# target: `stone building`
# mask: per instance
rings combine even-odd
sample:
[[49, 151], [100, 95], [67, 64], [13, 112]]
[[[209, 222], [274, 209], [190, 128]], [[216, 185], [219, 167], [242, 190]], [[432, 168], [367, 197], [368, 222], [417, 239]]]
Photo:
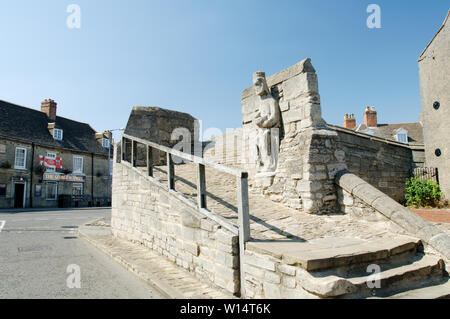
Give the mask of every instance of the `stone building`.
[[450, 80], [449, 76], [450, 72], [450, 47], [449, 12], [446, 17], [443, 24], [431, 41], [426, 47], [418, 59], [419, 69], [422, 111], [422, 118], [424, 129], [425, 155], [427, 167], [431, 167], [438, 168], [439, 182], [445, 197], [450, 200], [450, 144], [449, 140], [450, 132]]
[[50, 207], [73, 206], [101, 206], [110, 204], [111, 193], [110, 189], [111, 177], [109, 155], [110, 133], [97, 133], [87, 124], [57, 116], [57, 103], [49, 98], [42, 102], [40, 111], [0, 100], [0, 208]]
[[[169, 147], [173, 147], [184, 152], [193, 153], [196, 146], [201, 152], [201, 147], [195, 142], [199, 140], [199, 126], [197, 120], [189, 114], [152, 106], [135, 106], [132, 110], [125, 129], [125, 134], [131, 135], [139, 138], [160, 144]], [[166, 154], [154, 149], [153, 154], [154, 163], [160, 165], [166, 164]], [[146, 162], [146, 150], [144, 146], [139, 144], [137, 151], [137, 158], [138, 164]], [[131, 145], [126, 149], [131, 150]], [[131, 156], [130, 152], [127, 156]]]

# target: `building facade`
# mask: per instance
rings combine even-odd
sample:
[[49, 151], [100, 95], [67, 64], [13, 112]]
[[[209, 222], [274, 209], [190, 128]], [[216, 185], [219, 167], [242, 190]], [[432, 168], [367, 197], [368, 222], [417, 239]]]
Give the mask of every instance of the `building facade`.
[[422, 111], [422, 119], [424, 127], [424, 133], [426, 166], [438, 169], [439, 183], [446, 199], [450, 200], [450, 144], [449, 140], [450, 134], [450, 37], [449, 21], [450, 17], [450, 11], [449, 10], [442, 26], [418, 59], [419, 68], [420, 84]]
[[111, 164], [112, 152], [110, 148], [111, 140], [110, 132], [97, 133], [87, 124], [56, 116], [57, 104], [52, 100], [44, 100], [41, 105], [41, 111], [28, 108], [0, 100], [0, 113], [2, 117], [0, 124], [0, 208], [82, 207], [91, 206], [108, 206], [111, 202]]

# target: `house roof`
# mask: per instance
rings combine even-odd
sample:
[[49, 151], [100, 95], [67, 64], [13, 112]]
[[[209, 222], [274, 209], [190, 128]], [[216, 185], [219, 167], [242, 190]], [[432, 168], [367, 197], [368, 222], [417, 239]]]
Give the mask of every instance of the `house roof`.
[[108, 150], [102, 147], [97, 141], [95, 137], [95, 132], [88, 124], [75, 121], [57, 116], [55, 122], [55, 127], [63, 130], [63, 141], [54, 140], [48, 129], [48, 124], [52, 122], [44, 112], [0, 100], [0, 112], [1, 116], [0, 127], [0, 137], [15, 139], [48, 147], [91, 153], [102, 155], [108, 155]]
[[395, 135], [399, 129], [405, 129], [408, 133], [408, 143], [411, 145], [421, 145], [424, 143], [423, 134], [423, 128], [420, 122], [415, 122], [413, 123], [407, 123], [385, 124], [380, 124], [376, 127], [368, 127], [364, 124], [359, 125], [355, 131], [363, 133], [373, 132], [373, 135], [382, 138], [390, 140], [396, 141]]
[[450, 15], [450, 10], [449, 10], [443, 23], [439, 30], [437, 32], [432, 39], [425, 48], [419, 57], [419, 61], [421, 59], [424, 54], [427, 50], [434, 40], [442, 30], [446, 24], [449, 19]]

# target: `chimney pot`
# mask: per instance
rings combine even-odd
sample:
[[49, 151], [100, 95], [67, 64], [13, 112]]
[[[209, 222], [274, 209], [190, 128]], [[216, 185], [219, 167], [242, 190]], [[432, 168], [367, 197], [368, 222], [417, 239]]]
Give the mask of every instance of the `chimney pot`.
[[376, 127], [378, 126], [377, 119], [377, 113], [374, 106], [370, 106], [372, 107], [367, 106], [364, 113], [364, 124], [368, 127]]
[[344, 119], [343, 127], [349, 129], [354, 130], [356, 127], [356, 121], [353, 115], [353, 114], [349, 116], [348, 114], [345, 114]]
[[41, 104], [41, 111], [45, 113], [46, 113], [47, 117], [54, 122], [56, 120], [57, 104], [54, 100], [50, 99], [45, 99]]

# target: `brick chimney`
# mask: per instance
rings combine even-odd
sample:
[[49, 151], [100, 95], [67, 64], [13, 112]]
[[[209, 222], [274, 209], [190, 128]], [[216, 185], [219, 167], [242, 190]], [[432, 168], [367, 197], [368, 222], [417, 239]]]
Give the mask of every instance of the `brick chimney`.
[[364, 124], [368, 127], [377, 127], [377, 111], [376, 113], [375, 108], [374, 106], [368, 107], [370, 106], [366, 107], [364, 114]]
[[45, 113], [50, 120], [55, 121], [56, 118], [57, 104], [54, 100], [50, 99], [45, 99], [41, 104], [41, 111]]
[[356, 120], [354, 116], [354, 114], [349, 114], [351, 115], [345, 114], [344, 118], [343, 127], [349, 129], [354, 130], [356, 127]]

